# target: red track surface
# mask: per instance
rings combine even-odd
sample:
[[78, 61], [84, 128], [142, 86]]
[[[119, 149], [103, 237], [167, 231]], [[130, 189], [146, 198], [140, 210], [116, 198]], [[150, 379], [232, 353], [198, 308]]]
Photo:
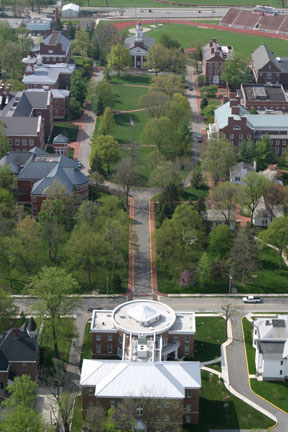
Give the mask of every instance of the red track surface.
[[[205, 28], [210, 29], [220, 30], [238, 33], [261, 36], [266, 37], [271, 37], [279, 39], [284, 39], [288, 40], [288, 35], [281, 35], [273, 33], [266, 32], [254, 30], [242, 29], [233, 28], [225, 26], [205, 23], [193, 22], [193, 21], [170, 19], [172, 20], [167, 20], [157, 20], [157, 22], [164, 23], [172, 23], [189, 25], [197, 27]], [[118, 30], [124, 29], [129, 26], [134, 26], [138, 20], [134, 20], [132, 21], [128, 21], [116, 23], [114, 24]], [[156, 20], [140, 20], [144, 23], [151, 24], [155, 24]]]

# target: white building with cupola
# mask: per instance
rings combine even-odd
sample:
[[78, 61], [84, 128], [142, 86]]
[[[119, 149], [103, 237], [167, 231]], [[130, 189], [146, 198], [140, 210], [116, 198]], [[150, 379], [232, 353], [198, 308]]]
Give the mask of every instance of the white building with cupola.
[[141, 22], [137, 22], [135, 35], [125, 38], [125, 46], [129, 51], [132, 58], [132, 67], [139, 69], [143, 69], [145, 60], [148, 54], [150, 47], [155, 43], [155, 39], [148, 36], [144, 34], [143, 28]]

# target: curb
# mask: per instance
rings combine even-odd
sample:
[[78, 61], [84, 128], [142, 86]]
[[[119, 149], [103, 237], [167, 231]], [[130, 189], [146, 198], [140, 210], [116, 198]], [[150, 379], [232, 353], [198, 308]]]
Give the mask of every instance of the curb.
[[134, 199], [131, 197], [128, 198], [129, 204], [129, 217], [130, 221], [129, 232], [129, 259], [128, 280], [128, 292], [125, 294], [128, 296], [128, 300], [133, 299], [134, 287], [134, 255], [135, 251], [134, 244], [135, 224], [134, 215]]

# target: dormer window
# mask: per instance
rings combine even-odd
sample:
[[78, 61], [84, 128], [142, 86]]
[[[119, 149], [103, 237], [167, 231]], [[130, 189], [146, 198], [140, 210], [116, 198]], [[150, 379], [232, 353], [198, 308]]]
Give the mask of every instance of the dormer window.
[[237, 125], [238, 126], [234, 126], [233, 129], [234, 130], [241, 130], [241, 127]]

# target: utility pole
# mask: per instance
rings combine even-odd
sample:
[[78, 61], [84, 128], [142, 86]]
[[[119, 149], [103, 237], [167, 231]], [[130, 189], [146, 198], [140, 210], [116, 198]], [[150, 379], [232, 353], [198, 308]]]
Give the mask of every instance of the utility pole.
[[108, 297], [109, 287], [109, 278], [107, 274], [106, 283], [107, 281], [106, 292], [107, 297]]

